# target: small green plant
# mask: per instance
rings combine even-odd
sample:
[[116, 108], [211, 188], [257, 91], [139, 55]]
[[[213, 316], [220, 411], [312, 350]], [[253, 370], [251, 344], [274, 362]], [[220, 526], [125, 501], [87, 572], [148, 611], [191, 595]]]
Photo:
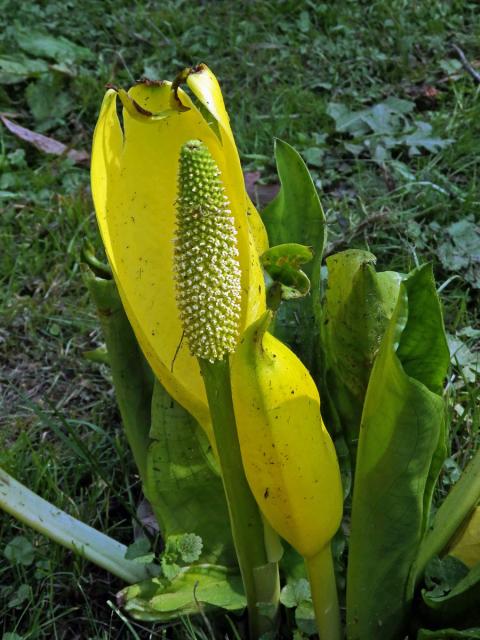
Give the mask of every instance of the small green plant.
[[407, 150], [409, 156], [419, 155], [423, 152], [435, 152], [452, 144], [453, 140], [434, 136], [432, 127], [429, 123], [419, 120], [413, 120], [412, 113], [415, 107], [415, 102], [391, 97], [382, 102], [358, 111], [352, 111], [343, 104], [332, 102], [328, 104], [327, 113], [334, 120], [336, 133], [346, 135], [350, 138], [343, 142], [345, 150], [356, 156], [367, 154], [378, 164], [383, 165], [387, 160], [391, 160], [394, 153]]

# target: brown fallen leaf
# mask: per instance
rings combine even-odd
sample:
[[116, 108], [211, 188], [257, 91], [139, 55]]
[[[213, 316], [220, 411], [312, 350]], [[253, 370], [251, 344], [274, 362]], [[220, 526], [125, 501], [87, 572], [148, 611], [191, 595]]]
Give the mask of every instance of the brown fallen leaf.
[[252, 200], [259, 208], [263, 209], [277, 194], [280, 188], [280, 184], [261, 185], [257, 183], [261, 176], [260, 171], [256, 171], [252, 172], [248, 172], [244, 173], [244, 176], [246, 188], [248, 194]]
[[81, 150], [72, 149], [61, 142], [52, 138], [28, 129], [7, 118], [4, 114], [0, 114], [0, 119], [8, 130], [21, 140], [31, 144], [40, 151], [49, 154], [60, 156], [65, 156], [72, 160], [75, 164], [88, 164], [90, 159], [88, 152]]

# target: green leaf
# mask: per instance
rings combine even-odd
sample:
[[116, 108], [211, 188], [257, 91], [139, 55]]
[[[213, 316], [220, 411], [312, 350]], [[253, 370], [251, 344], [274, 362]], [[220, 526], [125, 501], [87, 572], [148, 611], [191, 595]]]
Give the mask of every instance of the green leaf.
[[108, 356], [108, 350], [104, 347], [98, 347], [98, 348], [91, 350], [86, 351], [82, 354], [85, 359], [91, 362], [108, 365], [110, 364]]
[[476, 289], [480, 289], [480, 230], [478, 224], [473, 215], [466, 217], [459, 221], [453, 223], [445, 228], [439, 228], [436, 232], [436, 236], [438, 244], [438, 256], [444, 268], [448, 271], [459, 274]]
[[469, 571], [468, 567], [459, 560], [451, 556], [446, 556], [443, 560], [438, 557], [433, 558], [427, 566], [425, 572], [425, 583], [427, 587], [426, 595], [432, 599], [442, 597], [450, 592], [460, 580], [461, 580], [467, 575]]
[[89, 49], [78, 45], [64, 37], [55, 37], [39, 30], [24, 28], [18, 24], [14, 28], [14, 33], [18, 46], [28, 54], [32, 56], [44, 57], [53, 59], [59, 62], [74, 62], [93, 59], [93, 54]]
[[153, 562], [155, 556], [151, 551], [151, 545], [149, 540], [145, 537], [141, 537], [133, 543], [129, 545], [126, 551], [125, 555], [125, 559], [130, 560], [134, 560], [141, 564], [148, 564]]
[[319, 168], [323, 168], [324, 164], [325, 149], [318, 147], [309, 147], [303, 151], [303, 156], [307, 164], [314, 167]]
[[316, 257], [321, 257], [325, 240], [326, 228], [325, 218], [317, 192], [307, 168], [299, 153], [292, 147], [282, 140], [276, 139], [275, 144], [275, 155], [281, 187], [278, 194], [261, 214], [267, 229], [270, 245], [274, 246], [289, 243], [296, 243], [311, 246]]
[[316, 319], [320, 314], [320, 269], [326, 236], [326, 221], [317, 191], [305, 163], [298, 152], [285, 142], [277, 139], [275, 143], [275, 155], [281, 188], [274, 200], [266, 208], [262, 214], [271, 246], [295, 243], [311, 247], [314, 255], [313, 261], [305, 266], [304, 270], [311, 283], [311, 293], [303, 299], [290, 301], [286, 304], [281, 305], [276, 316], [275, 335], [293, 349], [311, 371], [315, 361], [315, 347]]
[[301, 579], [295, 580], [284, 586], [281, 591], [280, 597], [280, 601], [285, 607], [290, 608], [296, 607], [301, 603], [305, 601], [311, 600], [311, 591], [309, 581], [303, 578]]
[[26, 584], [21, 584], [17, 590], [11, 595], [8, 601], [8, 607], [13, 608], [18, 608], [24, 606], [25, 602], [31, 599], [32, 595], [32, 589], [30, 585]]
[[15, 536], [6, 546], [4, 550], [4, 556], [11, 564], [20, 564], [24, 566], [29, 566], [33, 563], [35, 556], [35, 549], [29, 540], [22, 536]]
[[203, 542], [201, 538], [195, 534], [187, 533], [185, 534], [169, 536], [166, 541], [165, 549], [162, 555], [161, 563], [163, 575], [170, 580], [177, 576], [182, 570], [182, 565], [193, 563], [200, 559], [203, 548]]
[[161, 560], [161, 564], [162, 572], [165, 578], [172, 580], [179, 575], [182, 569], [180, 565], [175, 562], [171, 562], [168, 557], [164, 556]]
[[298, 270], [302, 264], [308, 263], [313, 257], [313, 253], [311, 248], [306, 246], [295, 243], [286, 243], [288, 244], [277, 245], [270, 248], [262, 254], [261, 259], [262, 266], [269, 271], [271, 275], [285, 266]]
[[52, 561], [50, 560], [38, 560], [35, 564], [35, 570], [34, 575], [37, 580], [45, 579], [50, 576], [53, 572]]
[[[480, 624], [480, 609], [478, 605], [480, 601], [480, 563], [473, 567], [462, 579], [457, 580], [460, 574], [458, 571], [453, 575], [448, 576], [453, 587], [441, 596], [438, 590], [422, 591], [422, 599], [425, 606], [422, 610], [422, 616], [431, 624], [446, 626], [459, 626], [463, 627]], [[453, 566], [452, 559], [448, 557], [442, 562]]]
[[347, 619], [349, 640], [383, 640], [402, 637], [409, 617], [413, 591], [410, 574], [428, 520], [433, 486], [445, 453], [445, 420], [443, 398], [433, 390], [446, 375], [449, 359], [440, 307], [430, 265], [415, 270], [401, 285], [398, 302], [383, 339], [371, 373], [362, 414], [353, 499], [347, 587]]
[[315, 617], [311, 596], [310, 584], [307, 579], [301, 578], [290, 582], [282, 588], [280, 596], [280, 602], [287, 608], [295, 608], [295, 619], [298, 629], [310, 636], [317, 632]]
[[375, 269], [376, 257], [367, 251], [348, 250], [327, 258], [328, 280], [321, 330], [322, 365], [325, 391], [323, 411], [328, 427], [332, 430], [341, 428], [354, 461], [362, 411], [371, 370], [382, 339], [397, 302], [402, 275], [392, 272], [377, 273]]
[[434, 153], [452, 144], [455, 140], [451, 139], [445, 139], [432, 136], [432, 126], [428, 123], [420, 121], [417, 121], [415, 131], [402, 137], [401, 140], [405, 145], [409, 147], [409, 156], [419, 155], [422, 149], [428, 152]]
[[[273, 246], [261, 255], [261, 264], [271, 280], [267, 279], [267, 300], [272, 299], [280, 298], [284, 300], [289, 300], [305, 296], [310, 290], [310, 281], [308, 277], [300, 268], [301, 265], [312, 260], [313, 256], [312, 250], [308, 247], [294, 243]], [[267, 305], [275, 311], [279, 305]]]
[[203, 542], [201, 538], [194, 534], [188, 533], [181, 536], [178, 541], [177, 546], [179, 552], [182, 560], [185, 563], [191, 563], [197, 561], [201, 555], [203, 546]]
[[448, 640], [465, 639], [478, 640], [480, 637], [480, 627], [460, 630], [450, 628], [441, 630], [434, 630], [420, 629], [417, 635], [417, 640]]
[[281, 571], [284, 576], [287, 583], [288, 584], [295, 582], [301, 579], [306, 579], [307, 574], [305, 564], [303, 557], [288, 544], [289, 543], [283, 542], [284, 550], [280, 563], [280, 567]]
[[143, 556], [151, 550], [151, 545], [149, 540], [145, 537], [141, 537], [133, 543], [129, 545], [125, 554], [125, 558], [128, 559], [133, 560], [139, 557]]
[[71, 96], [66, 92], [60, 90], [59, 83], [51, 76], [46, 76], [29, 84], [25, 92], [26, 101], [37, 124], [36, 130], [40, 129], [43, 131], [50, 129], [61, 121], [70, 112], [76, 108], [76, 106]]
[[343, 133], [348, 132], [355, 136], [361, 136], [366, 134], [370, 131], [368, 125], [363, 121], [363, 117], [367, 112], [368, 110], [352, 111], [345, 105], [340, 103], [330, 102], [327, 106], [327, 113], [335, 122], [335, 130], [339, 133]]
[[48, 72], [49, 68], [45, 61], [28, 58], [22, 54], [0, 56], [0, 84], [13, 84], [24, 81], [30, 78], [36, 78]]
[[161, 578], [155, 578], [123, 589], [118, 596], [119, 603], [129, 615], [139, 620], [164, 622], [176, 619], [181, 616], [196, 614], [202, 610], [207, 612], [214, 607], [230, 611], [239, 611], [245, 609], [246, 603], [240, 575], [233, 570], [221, 566], [209, 565], [201, 565], [185, 569], [171, 581]]
[[317, 628], [314, 610], [312, 602], [304, 601], [298, 605], [295, 611], [295, 619], [298, 629], [309, 636], [311, 636], [317, 633]]
[[154, 388], [152, 404], [152, 424], [150, 435], [152, 442], [148, 453], [147, 494], [160, 525], [164, 538], [180, 534], [197, 534], [203, 542], [203, 561], [218, 562], [231, 566], [236, 564], [224, 492], [208, 441], [203, 431], [192, 417], [168, 395], [157, 381]]

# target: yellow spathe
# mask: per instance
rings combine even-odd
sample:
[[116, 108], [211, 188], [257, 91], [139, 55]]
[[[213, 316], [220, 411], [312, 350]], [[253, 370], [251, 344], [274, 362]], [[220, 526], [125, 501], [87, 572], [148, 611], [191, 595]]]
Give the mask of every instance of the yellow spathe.
[[448, 552], [450, 555], [454, 556], [460, 560], [466, 565], [471, 568], [480, 563], [480, 505], [473, 510], [473, 512], [457, 534]]
[[342, 513], [343, 497], [339, 468], [334, 446], [321, 418], [318, 391], [308, 371], [294, 354], [282, 343], [266, 331], [271, 315], [267, 313], [247, 329], [231, 361], [232, 395], [242, 458], [248, 482], [262, 512], [272, 527], [302, 555], [307, 558], [315, 557], [329, 542], [339, 527]]
[[[192, 414], [211, 435], [210, 418], [203, 384], [196, 359], [190, 355], [183, 333], [176, 302], [173, 272], [173, 241], [176, 215], [177, 175], [180, 149], [187, 140], [199, 139], [207, 146], [219, 168], [238, 234], [242, 291], [241, 330], [261, 315], [265, 308], [264, 284], [256, 247], [264, 248], [266, 237], [257, 212], [252, 213], [252, 205], [246, 193], [239, 159], [218, 83], [209, 69], [202, 65], [188, 72], [187, 83], [198, 100], [206, 106], [217, 121], [219, 137], [183, 90], [177, 90], [181, 106], [174, 100], [171, 83], [139, 83], [128, 92], [118, 91], [123, 105], [123, 133], [117, 113], [117, 91], [109, 90], [105, 95], [93, 140], [91, 176], [93, 197], [102, 239], [127, 314], [144, 353], [155, 374], [170, 394]], [[253, 220], [254, 238], [248, 222]]]

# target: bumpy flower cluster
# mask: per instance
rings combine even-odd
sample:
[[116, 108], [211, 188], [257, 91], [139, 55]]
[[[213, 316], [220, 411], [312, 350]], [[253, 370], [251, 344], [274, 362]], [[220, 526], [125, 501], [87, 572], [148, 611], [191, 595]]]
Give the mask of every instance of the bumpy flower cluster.
[[186, 143], [181, 149], [178, 180], [177, 223], [175, 242], [175, 275], [177, 299], [185, 337], [192, 355], [214, 362], [223, 358], [226, 353], [234, 351], [238, 340], [239, 330], [241, 287], [236, 232], [228, 201], [221, 181], [220, 172], [206, 145], [196, 139]]

